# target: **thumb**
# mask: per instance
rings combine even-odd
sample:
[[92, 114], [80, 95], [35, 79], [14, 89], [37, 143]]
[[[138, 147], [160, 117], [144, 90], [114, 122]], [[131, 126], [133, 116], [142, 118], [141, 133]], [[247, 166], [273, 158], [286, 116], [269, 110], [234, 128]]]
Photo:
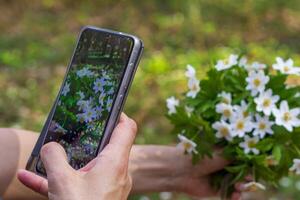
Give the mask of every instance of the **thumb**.
[[67, 157], [65, 151], [61, 145], [55, 142], [49, 142], [42, 147], [40, 155], [41, 155], [41, 159], [46, 170], [47, 174], [47, 176], [54, 174], [60, 174], [60, 172], [66, 172], [74, 169], [68, 164], [67, 159]]

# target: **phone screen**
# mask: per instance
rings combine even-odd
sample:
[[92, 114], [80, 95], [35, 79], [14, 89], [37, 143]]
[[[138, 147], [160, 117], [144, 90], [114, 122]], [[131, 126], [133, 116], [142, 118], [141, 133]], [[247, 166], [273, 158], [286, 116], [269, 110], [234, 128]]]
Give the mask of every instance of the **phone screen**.
[[[73, 168], [78, 169], [85, 165], [96, 156], [97, 150], [102, 136], [123, 75], [127, 65], [133, 46], [133, 41], [130, 37], [89, 29], [85, 29], [82, 33], [77, 46], [68, 72], [57, 102], [54, 114], [48, 128], [44, 144], [53, 141], [60, 143], [64, 148], [66, 152], [68, 161]], [[37, 170], [44, 173], [45, 172], [41, 161], [39, 160], [37, 166]]]

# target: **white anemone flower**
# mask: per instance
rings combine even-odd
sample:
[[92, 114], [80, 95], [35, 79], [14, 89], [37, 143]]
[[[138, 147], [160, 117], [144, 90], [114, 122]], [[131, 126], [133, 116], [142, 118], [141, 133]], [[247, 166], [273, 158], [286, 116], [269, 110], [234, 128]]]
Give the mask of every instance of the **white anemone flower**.
[[300, 69], [299, 67], [295, 67], [294, 64], [293, 60], [291, 59], [289, 59], [285, 61], [280, 57], [277, 57], [276, 59], [276, 63], [272, 65], [273, 69], [278, 70], [282, 73], [285, 74], [295, 74], [299, 75], [300, 73]]
[[223, 103], [220, 103], [216, 105], [216, 112], [222, 114], [222, 120], [224, 120], [231, 119], [233, 116], [234, 115], [233, 108], [231, 105]]
[[289, 109], [289, 106], [286, 100], [285, 100], [280, 103], [280, 107], [279, 109], [275, 109], [274, 108], [273, 113], [276, 119], [275, 122], [278, 125], [283, 126], [290, 132], [294, 131], [293, 130], [293, 127], [299, 127], [300, 125], [300, 120], [298, 116], [299, 116], [300, 112], [300, 108], [297, 108]]
[[267, 89], [269, 90], [260, 93], [258, 97], [254, 98], [254, 102], [256, 103], [256, 109], [258, 112], [262, 112], [266, 115], [271, 115], [272, 111], [276, 109], [276, 102], [278, 102], [280, 98], [278, 95], [273, 95], [273, 93], [271, 89]]
[[177, 99], [173, 96], [171, 97], [166, 100], [168, 111], [168, 113], [169, 115], [174, 114], [177, 112], [176, 109], [177, 106], [179, 106], [179, 100]]
[[231, 93], [228, 93], [224, 91], [223, 91], [217, 95], [219, 96], [217, 97], [221, 97], [221, 102], [227, 104], [231, 104], [232, 98], [232, 97]]
[[62, 90], [61, 94], [64, 96], [66, 96], [70, 90], [70, 83], [66, 82]]
[[92, 108], [88, 110], [84, 113], [84, 121], [87, 123], [92, 121], [97, 118], [97, 110], [93, 108]]
[[273, 134], [273, 130], [271, 128], [274, 123], [275, 122], [273, 122], [269, 120], [269, 116], [266, 116], [266, 115], [263, 117], [258, 114], [256, 114], [255, 117], [256, 117], [256, 121], [254, 123], [254, 128], [253, 135], [255, 136], [257, 135], [261, 137], [259, 138], [264, 138], [266, 134], [270, 134], [271, 135]]
[[249, 105], [243, 100], [242, 100], [240, 105], [234, 105], [233, 108], [235, 113], [239, 116], [241, 116], [245, 118], [249, 116], [249, 113], [248, 109]]
[[77, 76], [81, 78], [85, 76], [90, 77], [94, 75], [95, 74], [86, 67], [85, 67], [83, 68], [80, 70], [79, 70], [76, 72]]
[[288, 170], [292, 171], [296, 171], [294, 172], [298, 175], [300, 175], [300, 159], [293, 159], [293, 164], [291, 168]]
[[217, 122], [216, 121], [213, 125], [212, 123], [213, 130], [214, 128], [217, 132], [216, 133], [216, 137], [219, 138], [224, 138], [228, 141], [232, 141], [232, 139], [233, 139], [231, 135], [232, 130], [232, 126], [231, 128], [230, 124], [226, 123], [226, 122], [222, 120]]
[[200, 81], [195, 78], [190, 78], [188, 82], [188, 86], [189, 90], [187, 94], [185, 95], [188, 97], [195, 98], [198, 93], [200, 90]]
[[243, 186], [243, 191], [252, 192], [254, 192], [260, 190], [266, 190], [266, 187], [262, 184], [258, 182], [253, 181], [251, 182], [245, 183]]
[[224, 60], [218, 60], [216, 66], [215, 64], [215, 68], [219, 71], [220, 71], [231, 68], [233, 66], [238, 64], [238, 55], [232, 54], [226, 59]]
[[180, 141], [177, 146], [178, 147], [182, 149], [189, 154], [196, 153], [198, 153], [196, 149], [197, 144], [183, 135], [182, 134], [178, 134], [178, 138]]
[[264, 91], [265, 90], [265, 86], [269, 81], [270, 78], [263, 73], [265, 72], [261, 70], [257, 72], [255, 71], [251, 71], [246, 79], [247, 84], [246, 89], [251, 91], [251, 95], [254, 96], [255, 96], [260, 92]]
[[243, 148], [245, 153], [248, 154], [252, 152], [256, 155], [259, 154], [259, 151], [256, 147], [255, 149], [257, 142], [258, 144], [259, 138], [258, 136], [250, 137], [247, 135], [245, 135], [244, 140], [244, 142], [242, 142], [238, 145], [242, 148]]
[[191, 115], [194, 110], [194, 108], [189, 106], [185, 106], [185, 110], [188, 116], [190, 117]]
[[246, 68], [246, 70], [250, 72], [251, 71], [257, 71], [264, 70], [266, 67], [266, 65], [262, 63], [257, 62], [253, 62], [251, 65], [247, 65]]
[[232, 132], [232, 136], [237, 136], [241, 138], [245, 136], [245, 134], [252, 131], [253, 130], [253, 126], [252, 117], [250, 117], [252, 116], [244, 117], [240, 115], [236, 115], [231, 121]]
[[242, 67], [247, 68], [248, 64], [248, 61], [246, 57], [242, 57], [242, 59], [241, 57], [238, 63], [239, 66]]
[[185, 74], [187, 78], [188, 76], [189, 80], [191, 78], [195, 78], [196, 77], [196, 73], [195, 69], [192, 65], [188, 64], [187, 67]]

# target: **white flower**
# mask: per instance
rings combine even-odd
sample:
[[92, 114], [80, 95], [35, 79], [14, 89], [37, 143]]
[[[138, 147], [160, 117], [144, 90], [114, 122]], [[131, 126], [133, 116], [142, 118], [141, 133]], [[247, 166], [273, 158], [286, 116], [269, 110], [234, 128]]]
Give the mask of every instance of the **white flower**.
[[177, 111], [176, 112], [176, 107], [179, 106], [179, 100], [177, 99], [173, 96], [169, 98], [166, 100], [168, 110], [168, 114], [170, 115], [176, 113]]
[[224, 60], [218, 60], [217, 65], [216, 63], [215, 67], [218, 71], [222, 71], [223, 70], [228, 69], [237, 64], [238, 64], [237, 58], [238, 60], [238, 55], [232, 54], [229, 56], [230, 57]]
[[222, 114], [222, 120], [224, 120], [231, 119], [233, 116], [234, 115], [233, 108], [231, 105], [223, 103], [220, 103], [216, 105], [216, 112]]
[[266, 115], [270, 116], [272, 112], [275, 108], [276, 110], [276, 102], [280, 101], [279, 100], [279, 96], [277, 95], [273, 95], [272, 91], [271, 89], [267, 89], [269, 90], [260, 93], [258, 97], [254, 98], [254, 102], [256, 103], [256, 110], [260, 112], [262, 112]]
[[254, 192], [258, 190], [266, 190], [266, 188], [263, 184], [253, 181], [251, 182], [249, 182], [243, 185], [243, 191]]
[[234, 105], [233, 108], [237, 116], [239, 116], [245, 118], [249, 116], [248, 108], [248, 104], [243, 100], [241, 101], [241, 105]]
[[294, 66], [293, 67], [294, 63], [292, 59], [289, 59], [285, 61], [280, 57], [277, 57], [276, 60], [277, 63], [276, 63], [272, 65], [273, 69], [278, 70], [282, 73], [285, 74], [295, 74], [299, 75], [300, 69], [300, 68]]
[[70, 83], [68, 83], [66, 82], [61, 93], [63, 96], [66, 96], [67, 94], [70, 90]]
[[257, 72], [255, 71], [251, 71], [246, 79], [247, 84], [248, 82], [246, 89], [251, 91], [251, 95], [254, 96], [255, 96], [260, 92], [264, 91], [265, 87], [265, 86], [269, 81], [270, 78], [263, 73], [265, 72], [261, 70]]
[[296, 171], [294, 172], [298, 175], [300, 175], [300, 159], [293, 159], [293, 164], [291, 168], [288, 170], [292, 171]]
[[246, 68], [246, 70], [250, 72], [251, 71], [257, 71], [264, 70], [266, 67], [266, 65], [262, 63], [257, 62], [253, 62], [251, 65], [247, 65]]
[[188, 64], [187, 67], [187, 69], [185, 73], [186, 77], [188, 77], [190, 79], [191, 78], [195, 78], [196, 76], [196, 72], [193, 66]]
[[90, 77], [94, 75], [95, 74], [86, 67], [85, 67], [83, 68], [80, 70], [79, 70], [76, 72], [77, 76], [81, 78], [85, 76]]
[[300, 121], [298, 117], [300, 113], [300, 108], [296, 108], [290, 109], [289, 108], [287, 101], [286, 102], [285, 100], [280, 103], [280, 107], [279, 109], [275, 109], [274, 108], [273, 113], [276, 118], [275, 122], [277, 125], [281, 125], [285, 127], [289, 132], [292, 132], [294, 126], [295, 127], [299, 127], [300, 125]]
[[194, 108], [193, 107], [185, 106], [185, 110], [188, 116], [190, 117], [191, 115], [194, 110]]
[[227, 104], [231, 104], [232, 98], [232, 97], [231, 93], [228, 93], [224, 91], [223, 91], [217, 95], [219, 96], [217, 97], [221, 97], [221, 102]]
[[105, 84], [105, 79], [103, 78], [97, 78], [94, 83], [93, 90], [96, 92], [102, 92], [106, 83]]
[[231, 135], [232, 131], [232, 127], [227, 123], [225, 121], [221, 120], [219, 123], [219, 121], [214, 123], [212, 126], [214, 130], [215, 129], [217, 131], [216, 136], [218, 138], [224, 138], [228, 141], [232, 141], [232, 139], [233, 139]]
[[247, 68], [248, 64], [247, 62], [247, 58], [246, 57], [242, 57], [239, 61], [238, 65], [241, 67]]
[[188, 85], [189, 91], [186, 96], [188, 97], [195, 98], [198, 93], [200, 90], [200, 81], [195, 78], [190, 78], [188, 82]]
[[106, 108], [107, 106], [107, 111], [110, 111], [111, 108], [113, 103], [113, 98], [109, 98], [107, 101], [107, 105]]
[[271, 135], [273, 134], [273, 130], [271, 128], [274, 123], [275, 122], [270, 121], [268, 116], [266, 116], [262, 117], [258, 114], [255, 115], [256, 119], [256, 122], [254, 122], [254, 128], [253, 134], [254, 136], [258, 135], [261, 137], [259, 138], [264, 138], [266, 134], [270, 134]]
[[190, 140], [181, 134], [178, 134], [178, 137], [180, 141], [178, 145], [177, 146], [177, 147], [185, 149], [184, 150], [184, 151], [190, 154], [192, 154], [194, 151], [194, 153], [198, 153], [196, 149], [197, 144], [191, 140]]
[[83, 100], [85, 97], [84, 93], [81, 91], [80, 91], [76, 93], [80, 96], [80, 100]]
[[259, 137], [258, 136], [250, 137], [247, 135], [244, 138], [244, 142], [242, 142], [238, 145], [242, 148], [243, 148], [245, 153], [248, 154], [251, 152], [252, 152], [257, 155], [258, 153], [259, 155], [259, 150], [255, 148], [257, 143], [258, 143], [259, 139]]
[[253, 129], [253, 123], [251, 119], [251, 116], [245, 117], [238, 115], [234, 118], [232, 118], [231, 122], [232, 132], [232, 136], [244, 137], [246, 133], [251, 132]]
[[77, 105], [79, 108], [79, 110], [84, 111], [84, 112], [90, 109], [91, 109], [92, 105], [92, 101], [93, 101], [91, 97], [89, 100], [79, 100], [77, 101]]
[[106, 94], [105, 93], [101, 93], [99, 96], [99, 104], [102, 105], [104, 104], [104, 100], [106, 96]]

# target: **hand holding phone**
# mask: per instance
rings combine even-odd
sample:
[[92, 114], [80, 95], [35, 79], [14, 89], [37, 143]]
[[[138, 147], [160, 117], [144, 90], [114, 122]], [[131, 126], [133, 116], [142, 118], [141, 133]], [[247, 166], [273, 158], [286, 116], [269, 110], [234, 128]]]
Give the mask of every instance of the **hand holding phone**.
[[24, 170], [20, 170], [18, 173], [18, 179], [25, 185], [35, 191], [43, 195], [48, 196], [50, 200], [75, 200], [118, 199], [127, 199], [129, 193], [131, 188], [131, 178], [128, 173], [128, 163], [130, 150], [134, 141], [137, 129], [134, 121], [129, 118], [124, 114], [122, 114], [119, 123], [113, 132], [110, 142], [97, 157], [90, 162], [83, 168], [77, 171], [72, 168], [68, 163], [64, 149], [59, 144], [51, 142], [45, 145], [41, 151], [41, 157], [45, 166], [48, 180], [31, 172]]
[[50, 113], [37, 143], [34, 148], [26, 168], [42, 176], [46, 176], [45, 170], [39, 155], [42, 146], [50, 142], [54, 141], [60, 144], [66, 151], [68, 163], [75, 169], [79, 169], [83, 167], [98, 155], [98, 154], [107, 144], [121, 112], [131, 83], [141, 55], [143, 47], [141, 40], [134, 36], [118, 32], [92, 27], [85, 27], [80, 34], [75, 50], [59, 93]]

